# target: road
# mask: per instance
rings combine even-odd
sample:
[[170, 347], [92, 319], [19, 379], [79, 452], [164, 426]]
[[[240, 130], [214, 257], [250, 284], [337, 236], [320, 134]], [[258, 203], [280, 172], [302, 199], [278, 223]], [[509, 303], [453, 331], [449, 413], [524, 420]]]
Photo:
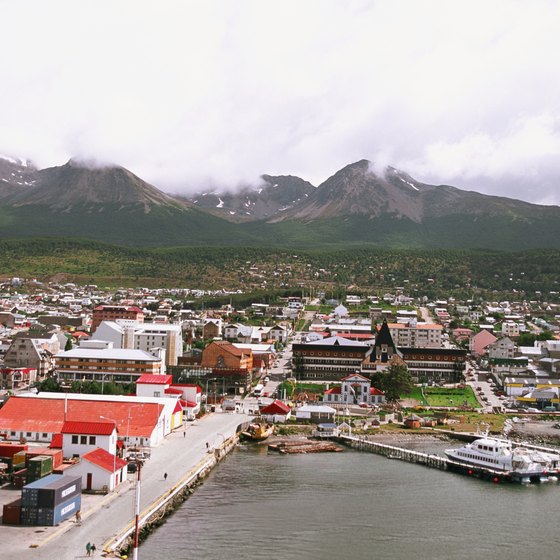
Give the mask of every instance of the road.
[[[3, 537], [2, 550], [2, 557], [23, 559], [62, 560], [85, 557], [85, 546], [88, 541], [94, 543], [100, 548], [102, 544], [115, 535], [134, 517], [134, 485], [126, 483], [127, 488], [111, 501], [104, 505], [106, 498], [100, 499], [92, 509], [82, 509], [82, 524], [78, 527], [73, 519], [63, 522], [59, 528], [50, 528], [44, 532], [36, 530], [41, 528], [2, 527], [20, 538], [9, 538], [8, 543]], [[162, 444], [152, 449], [151, 458], [146, 462], [142, 471], [141, 502], [141, 511], [178, 482], [206, 456], [208, 443], [211, 448], [219, 445], [226, 439], [235, 434], [238, 425], [251, 419], [247, 414], [232, 414], [217, 412], [194, 422], [168, 436]], [[29, 542], [22, 538], [22, 534], [32, 534], [32, 542], [41, 545], [37, 548], [29, 549]], [[64, 533], [54, 538], [55, 534], [65, 529]], [[163, 478], [164, 472], [168, 474], [167, 479]]]

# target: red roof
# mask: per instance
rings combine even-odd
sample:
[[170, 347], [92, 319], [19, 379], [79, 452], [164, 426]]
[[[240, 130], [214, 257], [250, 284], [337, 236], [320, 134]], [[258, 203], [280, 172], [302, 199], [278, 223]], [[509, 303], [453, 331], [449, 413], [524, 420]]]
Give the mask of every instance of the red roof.
[[52, 438], [51, 442], [49, 446], [50, 449], [62, 449], [63, 447], [63, 436], [60, 432], [59, 434], [54, 434]]
[[179, 387], [196, 388], [196, 392], [199, 393], [203, 392], [202, 391], [202, 389], [199, 385], [195, 384], [179, 384], [175, 383], [171, 386], [174, 387]]
[[150, 374], [143, 374], [136, 382], [136, 384], [172, 384], [172, 375]]
[[[71, 421], [84, 422], [98, 422], [101, 416], [106, 416], [117, 420], [117, 430], [122, 434], [127, 434], [133, 437], [150, 437], [164, 408], [162, 404], [150, 403], [140, 403], [132, 401], [91, 400], [73, 399], [68, 395], [66, 418]], [[60, 434], [64, 421], [65, 396], [61, 393], [58, 398], [44, 398], [32, 396], [11, 396], [0, 410], [0, 424], [4, 430]]]
[[111, 435], [115, 429], [116, 425], [113, 421], [83, 422], [84, 421], [65, 421], [60, 432], [63, 434], [74, 434], [97, 435]]
[[165, 389], [165, 394], [182, 395], [183, 393], [184, 392], [180, 389], [174, 388], [175, 387], [170, 387]]
[[341, 387], [339, 386], [335, 387], [334, 387], [325, 391], [325, 394], [341, 394]]
[[359, 374], [353, 373], [355, 374], [352, 374], [341, 379], [343, 380], [340, 381], [345, 381], [352, 378], [353, 377], [357, 377], [364, 380], [368, 381], [369, 380], [365, 377]]
[[277, 399], [270, 404], [260, 410], [261, 414], [287, 414], [292, 409], [288, 405]]
[[96, 448], [96, 449], [87, 453], [82, 456], [82, 460], [87, 461], [98, 466], [111, 473], [117, 472], [127, 465], [127, 462], [120, 458], [113, 455], [101, 448]]
[[370, 390], [370, 395], [384, 395], [386, 394], [382, 391], [374, 387], [371, 387]]
[[178, 399], [177, 401], [174, 410], [173, 409], [173, 414], [177, 413], [178, 412], [182, 412], [182, 407]]

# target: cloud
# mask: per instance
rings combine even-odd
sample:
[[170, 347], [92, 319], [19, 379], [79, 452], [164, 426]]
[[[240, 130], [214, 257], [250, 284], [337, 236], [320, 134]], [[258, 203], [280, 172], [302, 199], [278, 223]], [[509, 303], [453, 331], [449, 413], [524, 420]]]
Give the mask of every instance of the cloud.
[[345, 164], [364, 158], [393, 165], [419, 177], [509, 195], [515, 183], [515, 197], [560, 203], [556, 190], [560, 88], [556, 54], [560, 49], [560, 4], [545, 0], [528, 3], [514, 0], [451, 2], [444, 0], [347, 1], [325, 0], [169, 2], [50, 1], [0, 2], [6, 24], [0, 37], [0, 49], [6, 53], [0, 102], [0, 152], [36, 161], [41, 166], [57, 165], [73, 157], [119, 163], [166, 191], [193, 191], [205, 185], [233, 187], [256, 180], [261, 173], [298, 175], [318, 184]]

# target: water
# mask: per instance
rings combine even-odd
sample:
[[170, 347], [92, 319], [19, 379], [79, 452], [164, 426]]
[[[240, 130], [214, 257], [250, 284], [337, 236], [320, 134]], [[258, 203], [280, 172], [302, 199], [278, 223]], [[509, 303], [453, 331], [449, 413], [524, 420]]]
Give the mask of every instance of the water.
[[484, 558], [512, 560], [555, 556], [560, 547], [557, 530], [560, 513], [560, 485], [526, 485], [496, 484], [351, 450], [333, 454], [285, 455], [267, 454], [265, 447], [253, 446], [237, 450], [213, 472], [205, 482], [140, 548], [140, 558], [238, 560], [272, 557], [276, 560], [311, 559], [332, 560], [385, 558], [398, 559], [470, 559]]

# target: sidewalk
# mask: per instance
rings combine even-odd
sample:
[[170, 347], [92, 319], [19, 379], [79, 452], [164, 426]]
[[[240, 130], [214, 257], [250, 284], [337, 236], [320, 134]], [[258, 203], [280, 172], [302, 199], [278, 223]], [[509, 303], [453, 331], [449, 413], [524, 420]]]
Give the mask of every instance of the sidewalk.
[[[73, 519], [65, 521], [55, 528], [33, 527], [2, 527], [2, 557], [23, 559], [63, 560], [86, 557], [85, 546], [88, 541], [96, 544], [100, 555], [103, 543], [118, 534], [134, 517], [135, 475], [129, 475], [129, 480], [116, 495], [98, 496], [83, 496], [82, 523], [78, 526]], [[145, 464], [142, 470], [140, 510], [144, 509], [176, 484], [207, 455], [207, 443], [210, 448], [216, 447], [235, 433], [238, 425], [252, 418], [243, 414], [214, 413], [172, 433], [158, 446], [152, 449], [151, 457]], [[164, 472], [169, 476], [164, 481]]]

